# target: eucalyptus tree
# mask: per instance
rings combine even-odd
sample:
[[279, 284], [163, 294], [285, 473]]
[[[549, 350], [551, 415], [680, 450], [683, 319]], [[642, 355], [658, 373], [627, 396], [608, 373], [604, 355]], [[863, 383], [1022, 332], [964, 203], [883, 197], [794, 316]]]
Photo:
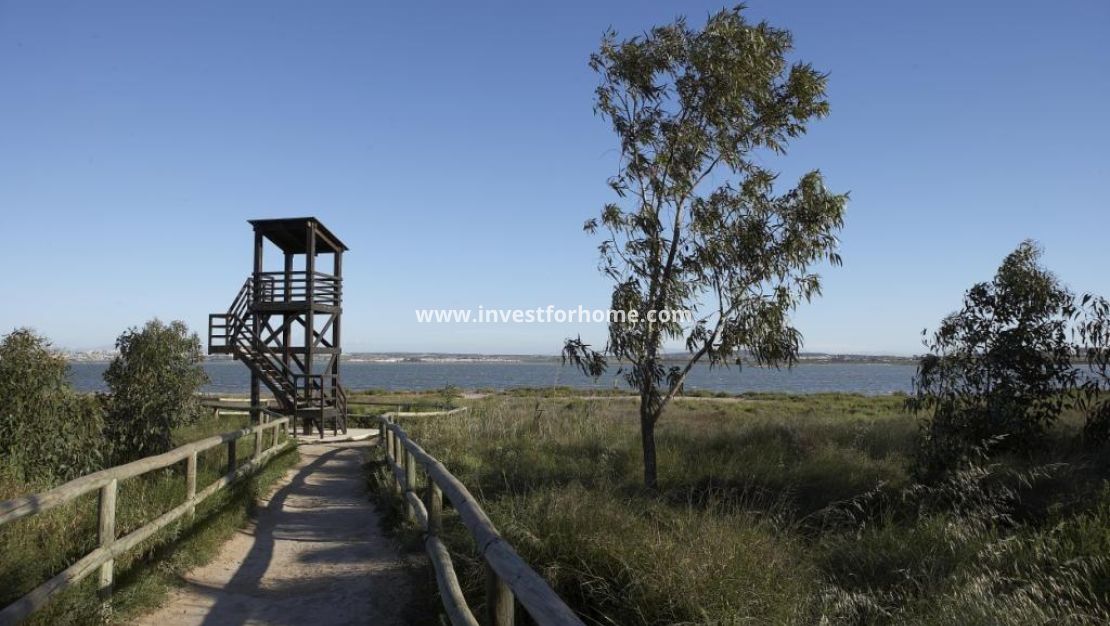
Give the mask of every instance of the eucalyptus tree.
[[1005, 258], [991, 281], [974, 284], [965, 294], [962, 307], [944, 318], [935, 332], [924, 341], [929, 353], [921, 359], [914, 381], [915, 392], [908, 402], [910, 409], [927, 414], [917, 473], [924, 478], [940, 475], [955, 467], [973, 448], [987, 444], [998, 447], [1027, 450], [1043, 443], [1043, 435], [1072, 401], [1079, 374], [1073, 363], [1075, 347], [1067, 338], [1077, 312], [1074, 296], [1055, 275], [1040, 265], [1041, 249], [1032, 241], [1025, 241]]
[[[605, 34], [599, 50], [591, 56], [590, 67], [600, 75], [594, 111], [610, 122], [619, 142], [619, 169], [608, 183], [618, 198], [585, 224], [587, 233], [603, 232], [599, 268], [614, 283], [611, 308], [630, 313], [610, 320], [607, 347], [596, 351], [579, 338], [566, 341], [564, 357], [595, 377], [605, 371], [609, 359], [619, 359], [625, 379], [639, 394], [645, 485], [657, 486], [654, 428], [696, 362], [727, 366], [745, 352], [759, 365], [793, 364], [802, 340], [790, 317], [797, 305], [820, 294], [820, 277], [810, 268], [821, 261], [840, 265], [837, 247], [847, 196], [828, 192], [819, 171], [806, 172], [793, 188], [780, 190], [776, 173], [764, 166], [765, 157], [785, 154], [790, 140], [804, 134], [808, 121], [827, 115], [826, 76], [806, 63], [789, 61], [793, 41], [789, 31], [746, 20], [741, 7], [712, 14], [699, 31], [682, 19], [621, 42], [612, 29]], [[662, 349], [667, 341], [684, 341], [685, 353], [678, 365], [667, 365]], [[690, 319], [653, 320], [658, 311], [689, 311]]]
[[141, 328], [129, 328], [117, 338], [116, 344], [119, 354], [112, 360], [103, 376], [110, 391], [108, 399], [108, 436], [113, 444], [116, 461], [124, 462], [172, 450], [174, 429], [195, 420], [200, 412], [198, 393], [208, 379], [203, 367], [204, 357], [199, 338], [181, 321], [166, 323], [154, 318]]
[[44, 480], [49, 483], [73, 478], [100, 468], [105, 458], [103, 447], [103, 408], [95, 396], [75, 392], [68, 380], [69, 367], [64, 356], [53, 348], [49, 340], [27, 328], [18, 328], [0, 338], [0, 475], [6, 471], [5, 465], [21, 474], [20, 479], [33, 482]]

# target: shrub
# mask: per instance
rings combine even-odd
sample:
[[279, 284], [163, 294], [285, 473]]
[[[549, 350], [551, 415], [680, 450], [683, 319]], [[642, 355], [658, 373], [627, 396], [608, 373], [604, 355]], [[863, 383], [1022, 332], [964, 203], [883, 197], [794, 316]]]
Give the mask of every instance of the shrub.
[[1093, 445], [1100, 445], [1110, 440], [1110, 374], [1110, 300], [1089, 294], [1082, 299], [1082, 316], [1076, 332], [1079, 343], [1078, 351], [1086, 357], [1087, 375], [1081, 387], [1080, 407], [1087, 417], [1083, 435], [1087, 443]]
[[926, 345], [931, 353], [921, 360], [914, 382], [915, 395], [907, 401], [912, 410], [932, 412], [926, 422], [920, 469], [925, 475], [944, 470], [975, 445], [992, 438], [1004, 438], [1003, 448], [1028, 450], [1042, 443], [1044, 434], [1066, 406], [1078, 377], [1071, 360], [1073, 346], [1067, 339], [1068, 323], [1074, 313], [1074, 297], [1053, 275], [1039, 265], [1040, 249], [1028, 240], [1006, 257], [993, 280], [975, 285], [965, 295], [962, 309], [946, 317]]
[[24, 480], [53, 482], [73, 478], [100, 468], [104, 459], [101, 446], [103, 423], [101, 404], [96, 398], [77, 394], [67, 383], [68, 366], [64, 358], [53, 351], [48, 340], [29, 329], [20, 328], [5, 336], [0, 344], [0, 454]]
[[132, 328], [122, 333], [115, 344], [120, 353], [110, 364], [104, 376], [111, 393], [109, 401], [108, 430], [116, 463], [120, 463], [167, 451], [173, 447], [173, 428], [196, 420], [200, 410], [197, 394], [207, 378], [202, 366], [204, 358], [199, 339], [195, 333], [190, 333], [184, 322], [176, 321], [166, 324], [156, 319], [148, 322], [142, 329]]

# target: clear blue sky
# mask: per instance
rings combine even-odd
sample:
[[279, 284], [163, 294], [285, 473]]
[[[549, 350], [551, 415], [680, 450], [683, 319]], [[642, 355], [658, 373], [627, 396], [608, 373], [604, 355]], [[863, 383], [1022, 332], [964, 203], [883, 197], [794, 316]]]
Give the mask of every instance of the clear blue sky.
[[[581, 224], [611, 198], [604, 182], [615, 170], [614, 136], [591, 108], [596, 78], [585, 64], [606, 26], [630, 35], [686, 12], [695, 23], [722, 4], [694, 2], [423, 3], [305, 2], [0, 2], [0, 264], [4, 273], [0, 330], [29, 324], [69, 348], [109, 347], [120, 330], [150, 318], [182, 319], [203, 335], [207, 313], [224, 310], [251, 267], [249, 218], [316, 215], [348, 243], [345, 336], [348, 350], [555, 353], [567, 334], [603, 342], [603, 325], [418, 325], [412, 310], [418, 307], [604, 307], [609, 287], [596, 273], [596, 241], [580, 232]], [[990, 277], [1001, 258], [1027, 236], [1043, 242], [1046, 263], [1076, 290], [1110, 293], [1105, 241], [1110, 223], [1110, 37], [1109, 2], [755, 2], [749, 14], [795, 32], [796, 56], [830, 72], [831, 117], [814, 125], [779, 165], [786, 179], [819, 166], [833, 190], [850, 190], [852, 198], [842, 239], [844, 267], [826, 273], [825, 296], [796, 315], [810, 350], [898, 353], [918, 352], [921, 330], [955, 308], [968, 285]]]

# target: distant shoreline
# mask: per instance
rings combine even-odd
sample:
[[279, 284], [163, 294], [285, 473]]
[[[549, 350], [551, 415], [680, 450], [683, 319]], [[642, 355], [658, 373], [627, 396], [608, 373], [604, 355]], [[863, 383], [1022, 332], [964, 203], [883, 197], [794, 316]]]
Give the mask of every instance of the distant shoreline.
[[[489, 364], [554, 363], [561, 362], [561, 357], [549, 355], [498, 355], [435, 353], [359, 353], [342, 354], [341, 362], [387, 364], [396, 363]], [[807, 353], [799, 356], [798, 362], [806, 364], [882, 364], [916, 365], [920, 357], [869, 355], [814, 353]], [[109, 352], [91, 351], [89, 352], [63, 352], [62, 356], [70, 363], [109, 363], [116, 354]], [[206, 362], [234, 361], [229, 355], [207, 356]], [[680, 362], [684, 360], [681, 354], [663, 355], [664, 362]], [[754, 363], [744, 362], [745, 366], [755, 366]]]

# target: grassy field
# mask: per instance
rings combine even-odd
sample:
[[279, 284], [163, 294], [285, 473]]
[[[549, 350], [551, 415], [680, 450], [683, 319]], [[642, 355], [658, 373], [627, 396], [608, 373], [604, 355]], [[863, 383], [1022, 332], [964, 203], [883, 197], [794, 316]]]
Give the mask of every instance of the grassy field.
[[[471, 488], [505, 536], [591, 624], [894, 623], [945, 624], [1099, 623], [1110, 619], [1110, 468], [1107, 454], [1085, 452], [1072, 441], [1078, 419], [1068, 418], [1057, 429], [1050, 447], [1035, 458], [1007, 458], [977, 463], [944, 483], [924, 487], [911, 479], [918, 423], [903, 412], [901, 397], [747, 395], [739, 398], [679, 399], [658, 426], [660, 492], [642, 490], [636, 400], [617, 397], [582, 399], [558, 393], [512, 393], [471, 401], [472, 412], [448, 419], [408, 418], [401, 424]], [[481, 606], [481, 577], [466, 535], [456, 523], [448, 526], [457, 564], [474, 606]]]
[[[116, 585], [110, 612], [97, 600], [94, 574], [72, 589], [62, 593], [30, 620], [31, 624], [96, 624], [122, 621], [155, 606], [182, 573], [213, 558], [221, 544], [245, 523], [257, 496], [297, 461], [297, 452], [292, 450], [273, 458], [262, 472], [216, 493], [197, 508], [196, 519], [173, 524], [115, 563]], [[66, 505], [0, 527], [0, 606], [6, 606], [89, 552], [96, 544], [97, 496], [94, 492]], [[185, 496], [184, 461], [170, 468], [123, 481], [118, 489], [117, 531], [121, 537], [181, 503]], [[247, 425], [247, 416], [227, 416], [218, 421], [209, 419], [185, 427], [174, 433], [178, 445]], [[221, 446], [198, 456], [198, 490], [216, 480], [226, 465], [226, 448]], [[0, 463], [0, 500], [38, 491], [51, 485], [14, 482]], [[252, 445], [237, 446], [238, 457], [245, 462], [252, 454]]]

